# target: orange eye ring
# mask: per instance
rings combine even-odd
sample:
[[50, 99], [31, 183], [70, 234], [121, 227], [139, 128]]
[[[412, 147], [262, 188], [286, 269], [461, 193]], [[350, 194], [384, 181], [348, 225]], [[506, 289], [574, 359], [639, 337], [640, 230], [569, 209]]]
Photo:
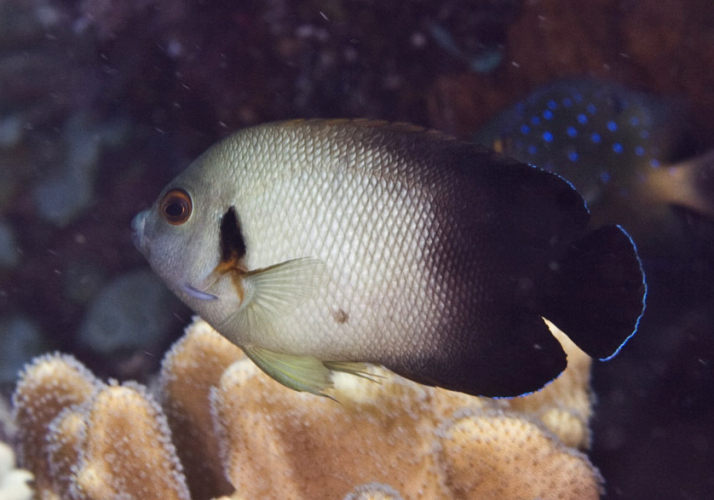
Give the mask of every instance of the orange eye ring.
[[159, 209], [162, 216], [166, 221], [173, 225], [179, 225], [183, 224], [190, 218], [192, 211], [192, 200], [189, 194], [182, 189], [172, 189], [164, 195], [160, 203]]

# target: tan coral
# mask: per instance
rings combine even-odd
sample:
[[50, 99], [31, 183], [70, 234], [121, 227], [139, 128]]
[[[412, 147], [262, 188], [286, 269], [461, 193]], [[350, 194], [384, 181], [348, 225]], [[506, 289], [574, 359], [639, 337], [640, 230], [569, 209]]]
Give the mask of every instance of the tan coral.
[[[421, 386], [373, 366], [369, 371], [384, 377], [380, 384], [342, 373], [335, 376], [335, 401], [289, 390], [269, 378], [203, 321], [197, 320], [165, 359], [158, 387], [177, 450], [169, 443], [165, 416], [139, 385], [100, 385], [66, 358], [49, 358], [51, 369], [37, 362], [28, 368], [18, 387], [15, 403], [25, 450], [36, 450], [38, 441], [50, 441], [30, 463], [46, 476], [54, 497], [91, 499], [124, 498], [189, 498], [177, 456], [182, 458], [194, 500], [229, 494], [231, 500], [271, 499], [340, 499], [361, 500], [542, 497], [547, 498], [597, 498], [602, 479], [585, 457], [562, 442], [583, 446], [587, 442], [589, 360], [567, 347], [571, 365], [562, 378], [535, 395], [509, 400], [490, 400]], [[54, 400], [50, 414], [37, 418], [32, 399], [45, 400], [58, 384], [45, 376], [48, 371], [76, 381], [78, 372], [89, 396], [67, 398], [67, 405]], [[560, 438], [546, 429], [547, 424]]]
[[31, 471], [35, 477], [35, 486], [39, 499], [58, 499], [47, 453], [48, 449], [47, 432], [51, 422], [66, 408], [83, 403], [88, 400], [101, 383], [83, 366], [71, 357], [55, 354], [39, 357], [26, 367], [17, 386], [13, 399], [13, 405], [15, 409], [15, 419], [21, 444], [19, 458], [24, 467]]
[[79, 462], [87, 430], [86, 414], [81, 411], [82, 406], [71, 406], [64, 409], [52, 422], [47, 432], [47, 455], [50, 466], [50, 472], [53, 479], [53, 491], [61, 498], [71, 498], [70, 493], [76, 481], [73, 470]]
[[166, 420], [161, 410], [140, 385], [130, 383], [123, 386], [102, 384], [74, 359], [68, 356], [51, 355], [39, 358], [25, 370], [17, 387], [14, 400], [25, 466], [35, 474], [38, 498], [47, 499], [109, 499], [114, 498], [137, 499], [189, 499], [188, 491], [172, 444]]
[[89, 405], [86, 421], [88, 431], [84, 437], [75, 473], [75, 497], [96, 499], [131, 498], [146, 500], [189, 500], [189, 496], [180, 464], [177, 459], [166, 420], [157, 404], [146, 394], [144, 389], [136, 384], [127, 384], [123, 386], [110, 385], [98, 392]]
[[458, 498], [477, 498], [481, 500], [512, 498], [549, 498], [583, 500], [599, 498], [598, 476], [585, 456], [564, 446], [556, 437], [521, 415], [493, 412], [477, 411], [465, 414], [444, 426], [440, 457], [447, 487]]
[[209, 389], [217, 385], [223, 372], [234, 362], [244, 357], [241, 350], [217, 333], [204, 321], [196, 321], [166, 355], [162, 364], [160, 388], [161, 402], [168, 419], [181, 462], [185, 465], [187, 481], [193, 495], [198, 498], [207, 498], [229, 494], [233, 489], [223, 474], [223, 468], [217, 452], [219, 446], [210, 412]]
[[408, 498], [439, 498], [438, 484], [434, 480], [434, 464], [431, 449], [433, 430], [431, 419], [422, 417], [429, 412], [430, 401], [427, 389], [395, 377], [384, 380], [381, 385], [351, 376], [340, 377], [335, 395], [341, 404], [328, 399], [287, 390], [265, 375], [247, 359], [234, 364], [224, 374], [218, 389], [213, 392], [213, 407], [219, 424], [221, 448], [227, 475], [237, 490], [244, 492], [249, 498], [314, 499], [343, 498], [355, 485], [376, 481], [389, 484]]
[[[336, 378], [334, 395], [342, 404], [287, 390], [261, 372], [248, 359], [233, 364], [224, 374], [211, 399], [221, 435], [222, 454], [228, 476], [235, 487], [249, 498], [276, 499], [341, 498], [352, 490], [352, 485], [372, 481], [388, 484], [407, 499], [481, 498], [490, 494], [495, 498], [549, 497], [580, 499], [598, 498], [600, 477], [585, 457], [568, 449], [540, 423], [536, 424], [530, 417], [513, 413], [508, 418], [488, 408], [503, 406], [491, 400], [474, 398], [421, 386], [374, 367], [371, 372], [385, 376], [381, 385], [344, 374]], [[468, 433], [436, 432], [444, 413], [467, 406], [476, 424]], [[480, 453], [488, 453], [477, 465], [488, 480], [478, 479], [479, 488], [468, 488], [475, 477], [462, 460], [474, 460]], [[490, 476], [507, 470], [510, 489], [504, 489], [502, 480]], [[536, 408], [552, 404], [550, 398], [541, 396]], [[445, 401], [458, 402], [458, 406], [448, 406]], [[454, 451], [465, 450], [460, 459]], [[563, 472], [556, 476], [552, 471], [559, 468]], [[491, 443], [490, 451], [482, 443]]]

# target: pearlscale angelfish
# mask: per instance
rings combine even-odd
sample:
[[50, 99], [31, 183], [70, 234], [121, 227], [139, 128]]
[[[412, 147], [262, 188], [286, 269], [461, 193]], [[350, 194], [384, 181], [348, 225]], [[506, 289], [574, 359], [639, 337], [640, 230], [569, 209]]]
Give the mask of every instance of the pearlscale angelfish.
[[605, 360], [613, 356], [635, 331], [644, 306], [644, 277], [634, 245], [623, 229], [612, 225], [587, 233], [589, 214], [582, 197], [561, 177], [510, 159], [479, 146], [405, 124], [341, 120], [278, 122], [241, 130], [211, 147], [165, 188], [151, 208], [137, 215], [132, 223], [136, 245], [177, 296], [250, 357], [265, 372], [290, 388], [324, 395], [335, 370], [365, 376], [364, 363], [376, 363], [417, 382], [476, 395], [504, 397], [534, 392], [558, 376], [566, 366], [566, 356], [542, 318], [551, 320], [588, 354]]

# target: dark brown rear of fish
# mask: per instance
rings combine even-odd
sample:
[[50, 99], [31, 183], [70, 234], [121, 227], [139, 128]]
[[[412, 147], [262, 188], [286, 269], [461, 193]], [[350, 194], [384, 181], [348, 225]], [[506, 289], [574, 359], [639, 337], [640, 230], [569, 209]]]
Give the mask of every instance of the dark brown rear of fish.
[[437, 188], [434, 204], [438, 220], [434, 227], [450, 229], [434, 234], [442, 241], [433, 246], [442, 250], [430, 256], [429, 268], [453, 288], [441, 330], [433, 334], [433, 342], [421, 352], [379, 361], [392, 370], [418, 382], [476, 395], [502, 397], [522, 395], [539, 389], [558, 376], [567, 367], [565, 353], [541, 317], [550, 319], [589, 355], [599, 358], [610, 358], [634, 334], [644, 307], [645, 288], [644, 277], [634, 245], [623, 229], [612, 225], [586, 235], [589, 214], [583, 200], [570, 184], [558, 176], [524, 164], [516, 164], [484, 150], [453, 144], [432, 158], [433, 148], [420, 152], [417, 145], [414, 154], [423, 154], [426, 162], [437, 162], [454, 176], [447, 189]]

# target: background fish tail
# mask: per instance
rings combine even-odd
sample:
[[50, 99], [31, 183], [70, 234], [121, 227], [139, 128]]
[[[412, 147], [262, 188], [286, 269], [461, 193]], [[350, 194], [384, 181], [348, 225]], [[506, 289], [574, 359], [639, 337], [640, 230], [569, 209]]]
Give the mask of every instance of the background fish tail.
[[702, 155], [686, 160], [670, 167], [660, 168], [649, 174], [647, 179], [649, 192], [663, 201], [672, 205], [678, 205], [714, 219], [714, 149]]
[[575, 343], [589, 355], [604, 360], [614, 356], [624, 344], [636, 331], [644, 306], [646, 287], [642, 267], [634, 244], [627, 233], [619, 226], [606, 226], [590, 233], [573, 243], [556, 269], [551, 272], [542, 299], [541, 309], [544, 316], [566, 333]]

